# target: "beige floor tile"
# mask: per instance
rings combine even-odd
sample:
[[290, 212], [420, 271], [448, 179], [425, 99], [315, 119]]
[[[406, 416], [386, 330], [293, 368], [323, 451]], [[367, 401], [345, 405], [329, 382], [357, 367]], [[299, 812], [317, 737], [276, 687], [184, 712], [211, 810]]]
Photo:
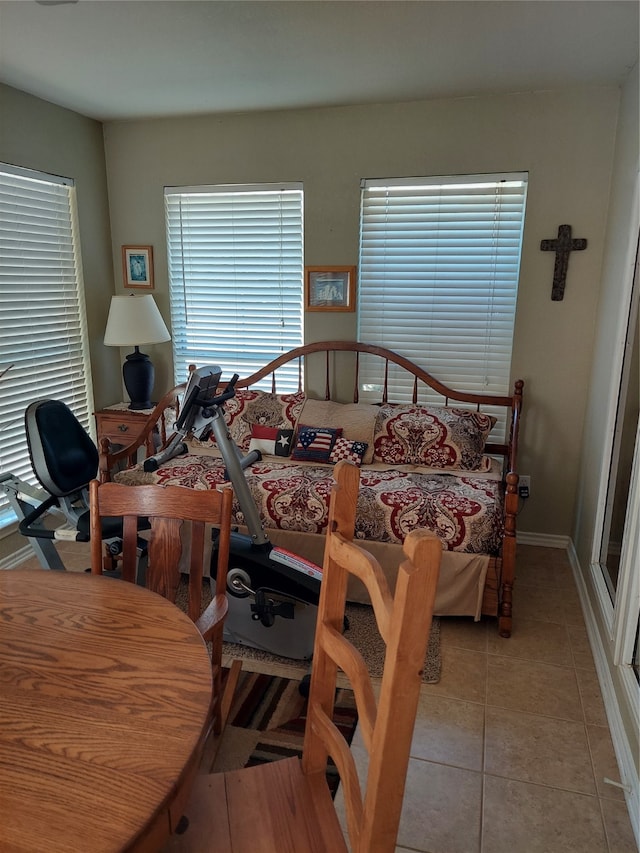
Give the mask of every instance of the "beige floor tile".
[[586, 670], [595, 674], [596, 670], [595, 661], [592, 652], [590, 651], [578, 652], [573, 652], [573, 656], [574, 666], [578, 669]]
[[575, 583], [572, 570], [565, 550], [543, 547], [518, 545], [516, 557], [516, 576], [518, 584], [557, 588], [573, 587]]
[[567, 626], [555, 623], [514, 618], [513, 630], [510, 638], [506, 640], [497, 636], [488, 635], [488, 650], [490, 654], [500, 655], [558, 665], [569, 666], [573, 665], [573, 660]]
[[[83, 571], [90, 566], [90, 548], [89, 543], [81, 543], [60, 541], [55, 543], [55, 547], [65, 568], [70, 571]], [[19, 568], [42, 568], [39, 558], [34, 554], [21, 564]]]
[[580, 624], [567, 624], [567, 626], [574, 665], [578, 666], [578, 662], [589, 661], [593, 659], [593, 655], [586, 627], [584, 621]]
[[576, 586], [575, 577], [572, 568], [568, 565], [556, 565], [554, 568], [554, 572], [553, 585], [564, 593], [566, 593], [570, 595], [576, 591]]
[[484, 619], [478, 622], [469, 617], [444, 617], [440, 619], [441, 631], [441, 644], [451, 648], [459, 648], [481, 652], [487, 652], [487, 636], [489, 631], [497, 631], [497, 620]]
[[592, 763], [584, 725], [580, 723], [490, 707], [486, 708], [485, 760], [485, 773], [522, 781], [536, 783], [588, 794], [596, 794]]
[[585, 723], [600, 726], [608, 726], [608, 723], [600, 686], [595, 668], [590, 670], [586, 669], [576, 668], [576, 674], [583, 708]]
[[38, 559], [35, 555], [20, 563], [16, 568], [21, 569], [38, 569], [42, 568]]
[[67, 571], [76, 572], [83, 572], [90, 568], [90, 560], [81, 557], [77, 558], [66, 557], [65, 560], [65, 567]]
[[629, 813], [625, 803], [612, 800], [601, 800], [601, 804], [607, 838], [609, 846], [609, 853], [637, 853], [640, 846], [636, 841], [629, 817]]
[[565, 621], [565, 615], [564, 605], [561, 597], [551, 591], [549, 587], [533, 586], [517, 583], [514, 588], [514, 601], [513, 610], [515, 619], [522, 619], [561, 623]]
[[516, 560], [516, 576], [514, 589], [517, 589], [520, 584], [527, 587], [537, 587], [545, 589], [555, 588], [555, 570], [553, 565], [546, 559], [538, 561], [530, 561], [524, 562], [517, 555]]
[[443, 696], [481, 703], [486, 702], [487, 654], [461, 649], [442, 646], [442, 672], [440, 681], [436, 684], [426, 684], [421, 689], [421, 694]]
[[555, 557], [554, 549], [541, 546], [518, 544], [516, 553], [517, 565], [535, 566], [541, 565], [545, 566], [551, 564]]
[[486, 775], [484, 791], [483, 814], [482, 853], [608, 853], [599, 804], [596, 797]]
[[482, 776], [478, 773], [415, 759], [410, 760], [399, 834], [397, 840], [398, 846], [434, 853], [479, 853], [482, 786]]
[[521, 660], [489, 654], [488, 662], [487, 704], [505, 708], [576, 721], [583, 722], [583, 710], [574, 668]]
[[578, 597], [578, 601], [571, 600], [567, 600], [564, 602], [563, 609], [564, 620], [567, 625], [573, 626], [581, 628], [585, 628], [585, 621], [582, 607]]
[[421, 696], [414, 731], [410, 756], [426, 760], [477, 771], [482, 771], [484, 732], [484, 707], [480, 704], [433, 696]]
[[608, 784], [603, 779], [608, 778], [615, 782], [621, 783], [620, 774], [609, 729], [605, 726], [587, 725], [587, 735], [593, 763], [597, 790], [599, 797], [623, 801], [625, 800], [624, 791], [614, 785]]
[[[550, 594], [554, 597], [566, 603], [579, 604], [580, 602], [580, 597], [576, 583], [575, 577], [572, 570], [562, 570], [563, 578], [566, 574], [567, 580], [570, 576], [571, 582], [564, 583], [560, 582], [557, 588], [550, 588]], [[570, 575], [566, 573], [570, 572]]]

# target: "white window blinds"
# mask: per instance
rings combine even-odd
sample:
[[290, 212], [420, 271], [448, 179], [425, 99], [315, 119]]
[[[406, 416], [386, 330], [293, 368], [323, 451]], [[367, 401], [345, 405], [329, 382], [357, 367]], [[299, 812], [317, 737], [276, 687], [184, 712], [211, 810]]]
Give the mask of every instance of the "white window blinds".
[[[165, 187], [165, 200], [175, 381], [184, 381], [189, 365], [218, 364], [223, 368], [223, 379], [235, 373], [246, 377], [280, 354], [302, 344], [303, 238], [303, 193], [301, 184], [280, 185], [177, 187]], [[288, 371], [278, 370], [278, 391], [296, 390], [298, 386], [297, 365], [292, 365]], [[264, 379], [262, 387], [271, 389], [270, 379]]]
[[[413, 360], [445, 384], [468, 392], [501, 394], [509, 392], [509, 377], [527, 184], [526, 174], [371, 180], [362, 181], [359, 275], [359, 340], [388, 347]], [[381, 377], [370, 372], [377, 369], [372, 360], [364, 365], [362, 384], [369, 387], [380, 385]], [[411, 387], [407, 386], [404, 399], [411, 400]], [[425, 389], [420, 399], [429, 400]]]
[[[24, 427], [24, 411], [32, 400], [47, 397], [64, 400], [88, 431], [93, 429], [91, 414], [93, 407], [74, 186], [71, 180], [0, 164], [0, 372], [7, 370], [0, 378], [0, 470], [36, 484], [29, 460]], [[5, 495], [0, 492], [0, 526], [14, 519]]]

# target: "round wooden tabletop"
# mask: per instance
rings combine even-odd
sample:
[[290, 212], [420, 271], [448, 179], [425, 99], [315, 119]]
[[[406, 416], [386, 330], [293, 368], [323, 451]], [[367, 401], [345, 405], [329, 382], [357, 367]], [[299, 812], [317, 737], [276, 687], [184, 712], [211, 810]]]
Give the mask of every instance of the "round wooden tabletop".
[[15, 570], [0, 572], [0, 850], [94, 853], [127, 850], [158, 850], [177, 822], [199, 757], [212, 690], [211, 669], [206, 646], [194, 624], [178, 608], [160, 596], [129, 583], [83, 573]]

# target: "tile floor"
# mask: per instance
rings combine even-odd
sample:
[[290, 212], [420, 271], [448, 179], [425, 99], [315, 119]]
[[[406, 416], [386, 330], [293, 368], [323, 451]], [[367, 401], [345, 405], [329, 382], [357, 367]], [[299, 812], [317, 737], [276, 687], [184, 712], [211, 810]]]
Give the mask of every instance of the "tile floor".
[[[481, 622], [450, 618], [442, 620], [442, 677], [440, 683], [423, 687], [412, 747], [397, 853], [633, 853], [637, 851], [622, 790], [603, 782], [604, 777], [620, 781], [594, 664], [571, 569], [564, 550], [518, 545], [518, 578], [514, 593], [514, 632], [508, 641], [498, 637], [494, 619]], [[90, 563], [77, 544], [62, 544], [63, 560], [69, 570], [82, 570]], [[353, 749], [363, 765], [367, 756], [356, 733]], [[39, 566], [34, 558], [20, 567]]]

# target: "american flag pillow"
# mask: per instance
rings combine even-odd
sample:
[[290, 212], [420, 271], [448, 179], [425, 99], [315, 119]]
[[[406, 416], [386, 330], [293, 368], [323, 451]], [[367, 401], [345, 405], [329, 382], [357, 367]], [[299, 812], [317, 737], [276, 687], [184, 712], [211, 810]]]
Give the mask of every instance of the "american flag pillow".
[[291, 460], [328, 463], [336, 438], [342, 434], [342, 429], [302, 426], [299, 430], [296, 444], [291, 456]]

